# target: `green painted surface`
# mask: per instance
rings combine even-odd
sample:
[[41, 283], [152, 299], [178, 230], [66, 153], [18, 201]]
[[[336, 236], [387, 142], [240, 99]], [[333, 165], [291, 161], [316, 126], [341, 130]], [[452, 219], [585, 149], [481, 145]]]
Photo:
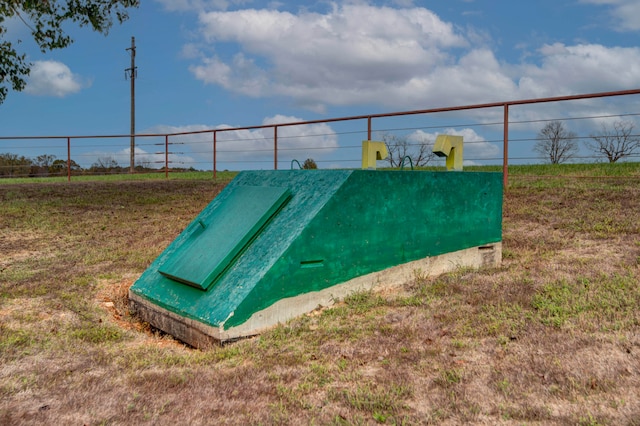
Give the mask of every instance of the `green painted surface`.
[[[502, 197], [502, 175], [497, 173], [337, 170], [298, 170], [294, 171], [242, 171], [153, 263], [130, 290], [155, 304], [178, 314], [216, 327], [222, 324], [226, 328], [242, 324], [254, 313], [271, 305], [280, 299], [326, 288], [358, 276], [422, 258], [501, 241]], [[212, 286], [206, 291], [181, 283], [160, 273], [177, 253], [184, 251], [180, 256], [190, 256], [187, 249], [194, 227], [209, 223], [227, 209], [242, 211], [242, 206], [230, 207], [237, 198], [234, 193], [243, 192], [245, 187], [261, 187], [266, 192], [287, 188], [291, 197], [225, 265]], [[207, 265], [193, 265], [200, 271], [214, 270], [216, 263], [206, 261]], [[226, 257], [222, 249], [215, 257]], [[216, 244], [210, 244], [209, 249], [216, 250]]]
[[270, 187], [240, 186], [230, 193], [223, 208], [214, 209], [208, 217], [193, 222], [186, 231], [189, 235], [176, 245], [175, 250], [158, 269], [160, 273], [174, 280], [205, 290], [214, 282], [257, 234], [268, 221], [284, 204], [290, 196], [288, 188]]

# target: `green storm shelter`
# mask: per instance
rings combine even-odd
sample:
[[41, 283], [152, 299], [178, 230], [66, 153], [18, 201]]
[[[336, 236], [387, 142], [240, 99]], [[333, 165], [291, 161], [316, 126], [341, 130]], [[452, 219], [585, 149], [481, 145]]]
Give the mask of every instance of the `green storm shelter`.
[[423, 275], [439, 273], [462, 266], [498, 265], [501, 257], [502, 173], [348, 170], [294, 170], [288, 171], [245, 171], [240, 173], [157, 258], [129, 290], [132, 309], [152, 325], [196, 347], [257, 334], [262, 330], [331, 302], [354, 291], [406, 282], [419, 269]]

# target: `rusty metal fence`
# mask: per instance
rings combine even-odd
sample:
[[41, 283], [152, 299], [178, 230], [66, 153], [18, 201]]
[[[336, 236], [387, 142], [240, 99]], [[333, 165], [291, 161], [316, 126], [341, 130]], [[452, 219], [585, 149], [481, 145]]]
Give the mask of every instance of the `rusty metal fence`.
[[[532, 154], [536, 139], [536, 128], [552, 121], [567, 123], [578, 122], [601, 123], [623, 120], [633, 122], [640, 112], [640, 89], [488, 103], [292, 122], [283, 122], [241, 127], [222, 127], [192, 131], [135, 134], [137, 170], [153, 170], [166, 175], [175, 170], [210, 170], [214, 179], [222, 168], [231, 170], [293, 167], [308, 158], [318, 158], [317, 162], [332, 168], [355, 168], [359, 166], [361, 141], [378, 139], [398, 133], [430, 139], [435, 133], [461, 132], [465, 138], [465, 144], [476, 157], [465, 154], [465, 159], [472, 164], [502, 165], [505, 187], [509, 177], [509, 164], [540, 162], [545, 159]], [[0, 176], [32, 176], [38, 174], [38, 167], [46, 167], [46, 174], [53, 170], [69, 179], [82, 170], [85, 175], [95, 169], [99, 173], [112, 171], [129, 173], [129, 168], [120, 167], [112, 155], [117, 152], [129, 158], [131, 134], [113, 135], [39, 136], [0, 136], [0, 153], [15, 159], [15, 163], [0, 164]], [[20, 159], [38, 150], [45, 152], [31, 168], [20, 167]], [[598, 156], [583, 150], [573, 157], [574, 161], [599, 161]], [[640, 157], [640, 152], [634, 151], [626, 158], [636, 162]], [[573, 134], [577, 141], [587, 140], [593, 136]], [[604, 100], [605, 104], [594, 105], [596, 99]], [[569, 113], [569, 105], [578, 106]]]

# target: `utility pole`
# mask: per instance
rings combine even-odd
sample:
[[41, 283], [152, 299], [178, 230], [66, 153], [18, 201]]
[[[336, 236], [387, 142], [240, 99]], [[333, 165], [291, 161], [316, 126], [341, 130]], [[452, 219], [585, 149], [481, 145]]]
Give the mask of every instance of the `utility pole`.
[[135, 65], [135, 56], [136, 50], [135, 41], [135, 37], [131, 37], [131, 47], [125, 50], [130, 51], [131, 61], [131, 67], [126, 69], [125, 70], [125, 79], [129, 79], [131, 84], [131, 121], [130, 138], [130, 173], [135, 173], [135, 99], [135, 80], [137, 76], [137, 68]]

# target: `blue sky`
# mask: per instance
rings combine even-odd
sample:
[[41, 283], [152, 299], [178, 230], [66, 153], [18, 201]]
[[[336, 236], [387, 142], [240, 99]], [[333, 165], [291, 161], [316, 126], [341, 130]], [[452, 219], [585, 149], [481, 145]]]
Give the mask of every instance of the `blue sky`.
[[[30, 40], [27, 27], [17, 19], [9, 22], [9, 38], [23, 40], [21, 46], [34, 64], [26, 92], [11, 92], [0, 108], [0, 136], [128, 134], [130, 83], [123, 78], [130, 61], [128, 51], [132, 36], [136, 36], [138, 76], [136, 83], [136, 133], [173, 132], [254, 125], [489, 102], [640, 88], [640, 3], [635, 0], [543, 0], [355, 1], [145, 0], [125, 24], [114, 26], [107, 37], [71, 26], [66, 29], [76, 41], [70, 48], [42, 54]], [[431, 138], [437, 133], [463, 134], [471, 144], [467, 153], [479, 161], [501, 156], [500, 127], [486, 125], [501, 120], [501, 110], [377, 122], [379, 130], [400, 129], [412, 140]], [[328, 167], [341, 167], [341, 160], [359, 156], [356, 148], [363, 135], [351, 132], [366, 129], [366, 124], [332, 124], [286, 129], [282, 147], [300, 151], [283, 152], [283, 163], [296, 154], [300, 160], [312, 155]], [[556, 104], [513, 110], [511, 120], [532, 121], [546, 119], [637, 112], [640, 101], [635, 96], [623, 99]], [[231, 161], [220, 168], [269, 168], [269, 133], [244, 131], [234, 135], [235, 147], [219, 158]], [[182, 147], [173, 149], [176, 162], [199, 164], [205, 169], [211, 154], [198, 151], [198, 138], [184, 138]], [[83, 148], [87, 162], [93, 157], [110, 155], [122, 162], [128, 157], [125, 139], [109, 150], [95, 141]], [[592, 120], [580, 120], [571, 124], [573, 132], [587, 135], [603, 123]], [[539, 123], [512, 126], [513, 137], [534, 137]], [[152, 140], [140, 141], [139, 158], [156, 159]], [[16, 142], [0, 141], [0, 153], [17, 149]], [[29, 156], [47, 148], [30, 144]], [[531, 146], [521, 146], [519, 156], [531, 155]], [[263, 163], [232, 163], [239, 158], [246, 161], [264, 159]], [[256, 145], [265, 149], [264, 153], [246, 152]], [[326, 150], [304, 150], [309, 144]]]

